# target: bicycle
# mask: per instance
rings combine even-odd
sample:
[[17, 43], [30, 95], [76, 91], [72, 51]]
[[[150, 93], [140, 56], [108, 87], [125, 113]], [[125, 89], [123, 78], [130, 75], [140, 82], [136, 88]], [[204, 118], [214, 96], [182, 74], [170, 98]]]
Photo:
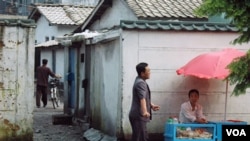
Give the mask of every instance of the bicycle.
[[59, 90], [57, 86], [58, 86], [60, 82], [60, 78], [62, 77], [55, 77], [57, 78], [52, 78], [49, 83], [50, 85], [50, 93], [51, 99], [54, 109], [56, 109], [56, 106], [59, 107], [59, 103], [60, 101], [59, 96], [60, 98], [59, 94]]

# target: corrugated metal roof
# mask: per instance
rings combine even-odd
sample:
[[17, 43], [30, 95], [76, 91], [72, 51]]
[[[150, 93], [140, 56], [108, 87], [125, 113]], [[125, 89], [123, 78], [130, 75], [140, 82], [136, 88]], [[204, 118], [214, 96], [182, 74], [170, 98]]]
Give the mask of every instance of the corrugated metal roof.
[[79, 25], [83, 23], [91, 13], [93, 11], [94, 7], [79, 6], [71, 5], [67, 5], [49, 4], [40, 4], [36, 6], [38, 7], [37, 8], [40, 13], [46, 17], [51, 24], [55, 24], [70, 25]]
[[174, 19], [187, 18], [192, 19], [196, 18], [200, 19], [195, 15], [194, 16], [193, 10], [200, 6], [202, 2], [202, 0], [127, 0], [127, 2], [129, 6], [134, 12], [139, 19], [171, 19], [176, 18]]
[[122, 20], [120, 24], [121, 28], [126, 29], [139, 29], [146, 30], [144, 29], [155, 30], [175, 30], [194, 31], [225, 31], [236, 32], [239, 30], [233, 25], [222, 23], [216, 23], [198, 22], [179, 22], [161, 21], [126, 21]]

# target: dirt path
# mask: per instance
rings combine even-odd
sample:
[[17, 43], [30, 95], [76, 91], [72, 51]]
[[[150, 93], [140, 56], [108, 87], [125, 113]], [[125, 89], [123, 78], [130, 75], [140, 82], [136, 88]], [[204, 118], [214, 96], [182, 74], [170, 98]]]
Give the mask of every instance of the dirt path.
[[48, 101], [48, 103], [47, 107], [43, 108], [43, 107], [34, 109], [34, 119], [33, 130], [34, 132], [33, 137], [33, 141], [84, 141], [83, 137], [83, 133], [79, 125], [53, 125], [52, 120], [52, 116], [55, 115], [59, 115], [63, 114], [63, 106], [62, 104], [56, 109], [53, 108], [51, 101]]

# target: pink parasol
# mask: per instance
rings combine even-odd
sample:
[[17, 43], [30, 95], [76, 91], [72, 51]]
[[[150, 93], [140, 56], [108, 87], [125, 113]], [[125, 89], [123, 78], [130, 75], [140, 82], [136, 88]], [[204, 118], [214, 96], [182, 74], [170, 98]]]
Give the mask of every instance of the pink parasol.
[[[229, 69], [227, 67], [233, 60], [237, 58], [245, 55], [247, 53], [231, 48], [227, 48], [220, 51], [202, 54], [196, 57], [187, 63], [187, 64], [180, 68], [176, 71], [178, 75], [190, 76], [194, 76], [199, 78], [210, 79], [217, 79], [224, 80], [230, 73]], [[227, 99], [228, 85], [228, 81], [225, 82], [227, 82], [226, 87], [226, 94], [225, 109], [225, 113], [224, 120], [226, 120], [226, 115]]]
[[235, 58], [240, 57], [245, 55], [245, 52], [240, 51], [232, 48], [228, 48], [220, 51], [202, 54], [196, 57], [187, 63], [187, 64], [176, 71], [178, 75], [183, 74], [184, 76], [189, 75], [195, 76], [196, 77], [209, 79], [213, 78], [218, 79], [225, 79], [229, 74], [229, 70], [226, 68]]

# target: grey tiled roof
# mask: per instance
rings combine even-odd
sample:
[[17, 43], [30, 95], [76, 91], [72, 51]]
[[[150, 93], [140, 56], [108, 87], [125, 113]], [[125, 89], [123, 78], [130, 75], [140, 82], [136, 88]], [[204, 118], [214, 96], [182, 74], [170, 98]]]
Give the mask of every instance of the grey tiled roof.
[[217, 31], [232, 32], [236, 32], [239, 30], [233, 25], [222, 23], [216, 23], [198, 22], [178, 22], [160, 21], [121, 21], [120, 26], [124, 29], [137, 29], [146, 30], [144, 29], [153, 30], [171, 30], [190, 31]]
[[34, 28], [36, 27], [36, 24], [34, 20], [28, 19], [12, 19], [14, 18], [10, 19], [5, 18], [1, 19], [0, 17], [0, 26], [18, 26], [31, 28], [29, 27]]
[[70, 25], [79, 25], [83, 23], [91, 13], [92, 12], [94, 8], [92, 7], [77, 6], [65, 5], [56, 5], [49, 4], [45, 5], [37, 5], [37, 8], [41, 14], [43, 14], [48, 20], [51, 24], [55, 24]]
[[188, 19], [199, 18], [193, 14], [193, 10], [200, 6], [200, 5], [202, 2], [202, 0], [127, 0], [127, 2], [130, 7], [134, 12], [139, 19], [150, 19], [150, 18], [154, 19], [158, 18], [163, 19], [171, 19], [190, 18]]

